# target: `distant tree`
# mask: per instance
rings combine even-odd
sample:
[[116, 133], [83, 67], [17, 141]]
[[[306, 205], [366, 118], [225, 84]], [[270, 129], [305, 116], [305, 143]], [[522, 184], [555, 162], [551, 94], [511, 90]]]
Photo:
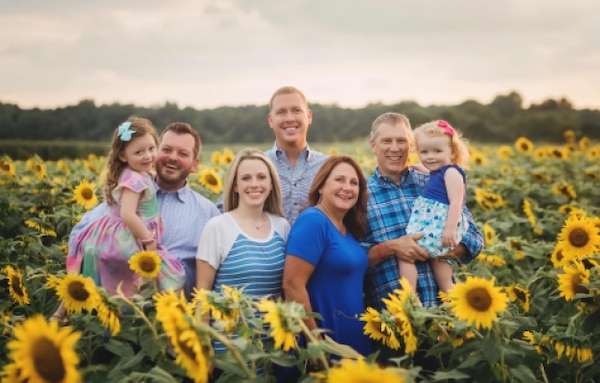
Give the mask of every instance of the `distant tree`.
[[512, 90], [508, 95], [500, 95], [496, 96], [489, 106], [498, 112], [498, 114], [502, 116], [509, 117], [513, 116], [523, 110], [522, 109], [523, 100], [520, 94]]

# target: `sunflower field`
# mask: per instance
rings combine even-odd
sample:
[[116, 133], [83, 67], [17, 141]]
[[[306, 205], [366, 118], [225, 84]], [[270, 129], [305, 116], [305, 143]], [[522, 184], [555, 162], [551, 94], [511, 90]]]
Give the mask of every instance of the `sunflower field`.
[[[321, 365], [320, 371], [300, 374], [301, 382], [596, 382], [600, 377], [600, 146], [567, 130], [564, 145], [537, 145], [522, 136], [513, 145], [471, 146], [472, 164], [468, 170], [468, 205], [485, 238], [485, 248], [475, 260], [454, 270], [458, 284], [443, 298], [443, 306], [424, 309], [406, 282], [384, 301], [386, 309], [378, 311], [368, 307], [358, 319], [364, 322], [364, 334], [398, 351], [398, 356], [384, 365], [375, 363], [375, 354], [363, 358], [347, 346], [308, 331], [303, 320], [308, 314], [296, 303], [250, 297], [238, 289], [225, 288], [222, 293], [197, 291], [191, 303], [172, 292], [157, 292], [155, 277], [161, 261], [153, 252], [140, 252], [130, 259], [130, 267], [146, 279], [146, 288], [133, 297], [109, 296], [88, 278], [64, 273], [68, 233], [84, 213], [99, 203], [105, 158], [93, 156], [79, 160], [42, 161], [37, 155], [23, 162], [0, 156], [0, 382], [207, 382], [213, 367], [223, 371], [219, 382], [274, 382], [278, 370], [296, 368], [303, 373], [307, 365]], [[212, 153], [210, 164], [202, 166], [188, 178], [192, 188], [216, 202], [221, 192], [223, 177], [235, 154], [228, 148]], [[376, 161], [368, 150], [358, 148], [351, 152], [370, 176]], [[67, 318], [50, 318], [61, 300], [65, 305]], [[424, 358], [435, 361], [435, 369], [429, 370], [419, 362]], [[312, 341], [306, 346], [296, 342], [300, 333]], [[214, 353], [215, 341], [225, 347], [225, 353]], [[336, 147], [329, 147], [328, 153], [340, 152]], [[211, 325], [206, 319], [208, 314], [215, 319]], [[330, 364], [330, 355], [340, 356]]]

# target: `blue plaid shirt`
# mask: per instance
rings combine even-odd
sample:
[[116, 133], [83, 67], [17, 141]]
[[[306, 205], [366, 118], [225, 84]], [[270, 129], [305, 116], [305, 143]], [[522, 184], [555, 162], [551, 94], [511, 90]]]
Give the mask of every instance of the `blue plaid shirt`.
[[291, 226], [299, 216], [299, 210], [305, 207], [308, 202], [308, 194], [314, 178], [321, 166], [327, 155], [310, 149], [308, 144], [298, 158], [293, 168], [284, 151], [277, 147], [276, 142], [272, 149], [265, 152], [265, 153], [276, 167], [280, 180], [282, 192], [282, 199], [284, 214]]
[[[372, 246], [385, 241], [398, 238], [405, 235], [405, 231], [415, 199], [421, 195], [430, 176], [408, 168], [401, 176], [400, 186], [396, 184], [387, 177], [381, 175], [377, 167], [373, 175], [369, 178], [367, 183], [369, 192], [368, 209], [368, 230], [362, 244], [367, 251]], [[385, 307], [381, 300], [396, 289], [400, 289], [398, 264], [395, 256], [389, 256], [379, 264], [369, 269], [365, 278], [365, 306], [381, 310]], [[417, 293], [422, 303], [426, 307], [439, 305], [438, 288], [429, 262], [416, 262], [418, 272]], [[474, 223], [471, 215], [465, 207], [465, 212], [469, 221], [469, 230], [461, 241], [471, 253], [459, 260], [464, 263], [470, 262], [481, 250], [483, 246], [483, 236]]]

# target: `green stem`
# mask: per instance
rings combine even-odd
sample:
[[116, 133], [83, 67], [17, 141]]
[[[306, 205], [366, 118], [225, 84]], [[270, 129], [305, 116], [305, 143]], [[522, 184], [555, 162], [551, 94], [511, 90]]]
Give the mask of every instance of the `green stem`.
[[[314, 335], [310, 329], [308, 328], [303, 320], [298, 321], [301, 327], [303, 332], [307, 338], [308, 342], [319, 342], [319, 341]], [[324, 368], [327, 372], [329, 369], [329, 364], [326, 357], [324, 353], [321, 349], [319, 352], [319, 359], [323, 365]]]
[[152, 325], [147, 317], [144, 313], [136, 304], [132, 302], [122, 294], [122, 293], [119, 289], [119, 293], [120, 294], [115, 297], [120, 300], [130, 307], [131, 307], [134, 312], [142, 319], [151, 331], [153, 336], [154, 340], [158, 340], [159, 338], [155, 328], [156, 327]]
[[237, 348], [231, 343], [229, 339], [222, 334], [211, 326], [203, 322], [199, 322], [203, 329], [207, 328], [209, 333], [211, 337], [220, 342], [229, 350], [231, 351], [232, 355], [239, 365], [245, 372], [248, 378], [256, 378], [256, 369], [253, 371], [250, 369]]

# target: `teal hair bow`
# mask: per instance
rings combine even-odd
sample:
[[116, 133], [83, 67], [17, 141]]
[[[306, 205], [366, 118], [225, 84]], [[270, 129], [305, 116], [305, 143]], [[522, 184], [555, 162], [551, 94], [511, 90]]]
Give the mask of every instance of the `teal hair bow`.
[[131, 140], [132, 136], [132, 134], [137, 133], [133, 130], [129, 129], [132, 123], [128, 121], [123, 123], [118, 127], [118, 137], [119, 137], [121, 141], [123, 141], [127, 142]]

